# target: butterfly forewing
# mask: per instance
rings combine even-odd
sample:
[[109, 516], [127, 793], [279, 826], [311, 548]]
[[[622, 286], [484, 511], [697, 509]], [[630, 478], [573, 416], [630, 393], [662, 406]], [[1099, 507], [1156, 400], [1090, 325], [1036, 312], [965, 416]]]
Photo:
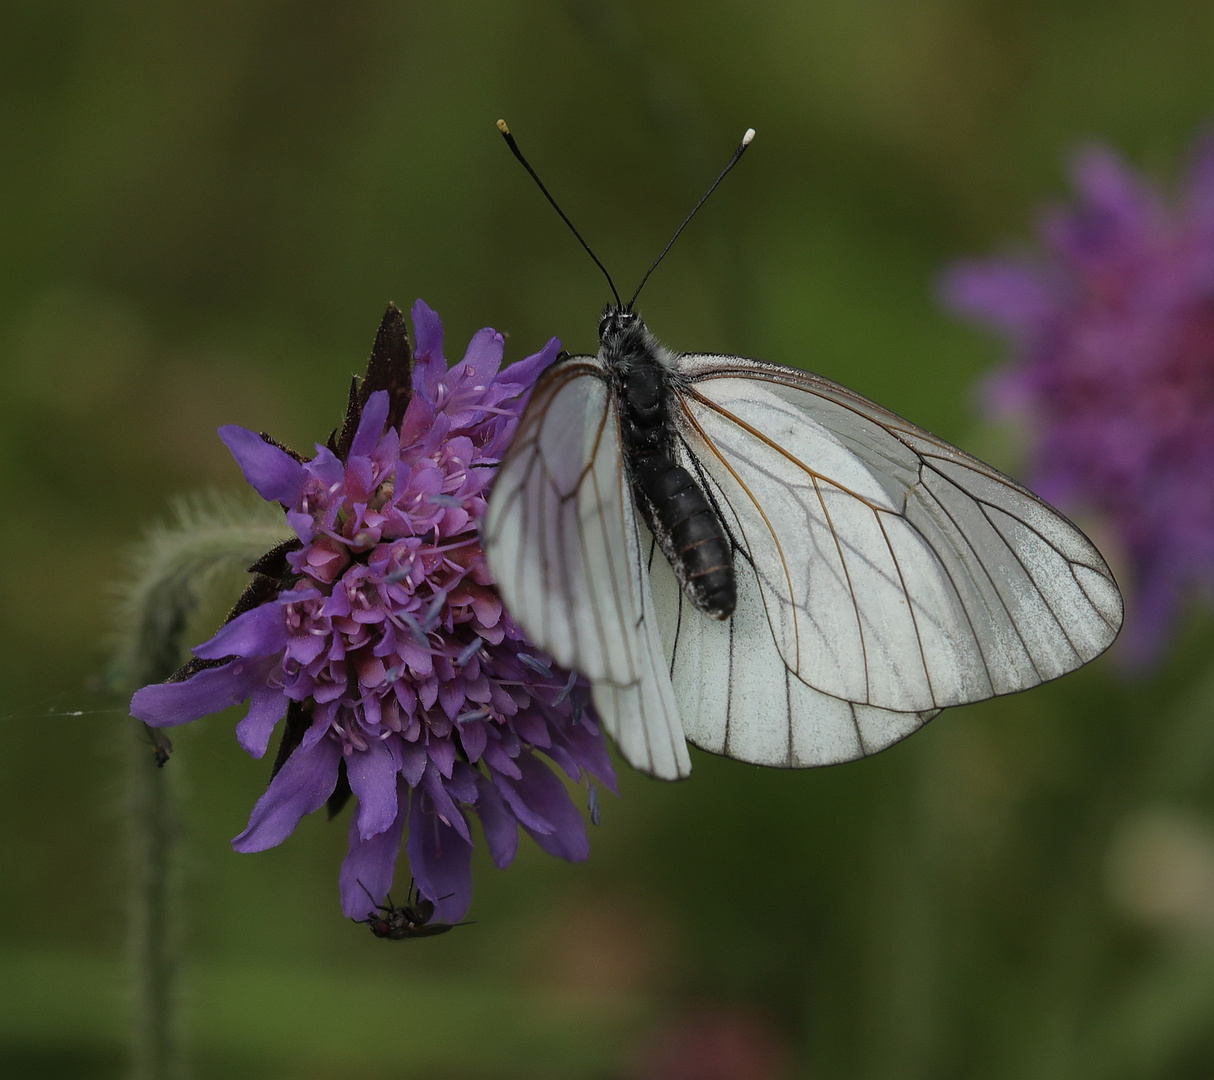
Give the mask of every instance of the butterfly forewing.
[[591, 679], [608, 679], [626, 685], [637, 678], [633, 650], [629, 648], [635, 618], [628, 581], [628, 563], [623, 547], [622, 476], [614, 406], [598, 368], [591, 361], [561, 363], [543, 375], [495, 480], [495, 493], [485, 521], [485, 545], [493, 572], [508, 607], [535, 642], [562, 665], [576, 668]]
[[483, 532], [486, 556], [507, 607], [536, 644], [564, 666], [578, 670], [591, 680], [595, 708], [626, 759], [634, 766], [666, 779], [688, 774], [690, 764], [652, 613], [648, 579], [642, 572], [635, 513], [622, 464], [617, 407], [595, 357], [573, 357], [559, 363], [542, 375], [496, 478]]
[[907, 714], [1027, 688], [1079, 666], [1111, 644], [1121, 621], [1120, 595], [1099, 552], [1066, 519], [1009, 478], [833, 382], [784, 368], [732, 357], [684, 356], [679, 361], [691, 384], [680, 397], [685, 443], [728, 505], [724, 517], [754, 565], [773, 640], [784, 663], [800, 680], [833, 697]]

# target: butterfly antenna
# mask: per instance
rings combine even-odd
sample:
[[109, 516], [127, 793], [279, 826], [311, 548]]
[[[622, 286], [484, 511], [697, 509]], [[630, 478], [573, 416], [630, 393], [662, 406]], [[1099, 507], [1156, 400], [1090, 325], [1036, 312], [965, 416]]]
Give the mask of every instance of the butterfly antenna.
[[621, 299], [609, 273], [587, 243], [544, 185], [533, 168], [522, 154], [505, 121], [499, 118], [496, 125], [514, 156], [531, 176], [545, 197], [574, 235], [606, 278], [616, 302], [617, 307], [622, 307]]
[[699, 210], [739, 160], [756, 135], [754, 128], [748, 128], [731, 158], [716, 179], [686, 217], [656, 260], [643, 277], [627, 306], [627, 310], [631, 310], [639, 294], [649, 277], [665, 257], [679, 236]]

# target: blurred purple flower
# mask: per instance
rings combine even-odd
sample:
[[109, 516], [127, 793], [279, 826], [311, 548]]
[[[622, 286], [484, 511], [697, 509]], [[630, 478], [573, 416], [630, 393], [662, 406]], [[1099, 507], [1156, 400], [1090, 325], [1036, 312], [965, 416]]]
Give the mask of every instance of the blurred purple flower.
[[520, 824], [548, 854], [584, 860], [590, 848], [581, 814], [540, 752], [576, 782], [585, 771], [616, 787], [600, 728], [582, 706], [587, 686], [537, 653], [503, 609], [488, 575], [477, 534], [496, 463], [508, 444], [536, 376], [556, 357], [559, 342], [499, 373], [504, 339], [489, 328], [475, 335], [462, 362], [447, 370], [438, 316], [419, 300], [412, 312], [417, 342], [415, 367], [401, 313], [391, 306], [381, 326], [366, 381], [352, 392], [345, 425], [308, 461], [236, 425], [219, 430], [250, 483], [265, 499], [281, 503], [297, 538], [270, 552], [250, 569], [257, 575], [226, 624], [172, 680], [136, 692], [131, 713], [153, 726], [178, 725], [249, 699], [236, 736], [246, 751], [261, 758], [280, 719], [287, 718], [272, 780], [233, 847], [247, 853], [282, 843], [303, 817], [327, 803], [334, 814], [352, 793], [359, 799], [340, 880], [345, 915], [363, 919], [389, 891], [403, 832], [416, 889], [435, 904], [438, 920], [457, 921], [470, 906], [472, 839], [466, 809], [478, 815], [493, 862], [504, 868], [515, 858]]
[[944, 277], [944, 300], [955, 312], [993, 327], [1011, 341], [1016, 361], [989, 384], [988, 405], [994, 414], [1028, 416], [1035, 435], [1030, 482], [1042, 496], [1063, 506], [1088, 508], [1104, 514], [1119, 534], [1133, 570], [1134, 616], [1122, 641], [1132, 660], [1145, 664], [1158, 656], [1186, 594], [1197, 588], [1209, 593], [1214, 583], [1214, 136], [1199, 144], [1184, 196], [1170, 208], [1152, 186], [1107, 149], [1091, 148], [1077, 155], [1072, 172], [1078, 203], [1045, 213], [1038, 230], [1045, 253], [1038, 261], [997, 259], [960, 263]]

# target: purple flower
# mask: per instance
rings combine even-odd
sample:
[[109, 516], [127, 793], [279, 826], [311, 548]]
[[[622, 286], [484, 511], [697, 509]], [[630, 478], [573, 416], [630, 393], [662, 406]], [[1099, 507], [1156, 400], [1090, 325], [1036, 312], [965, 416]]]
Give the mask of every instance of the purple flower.
[[247, 699], [250, 708], [236, 729], [240, 744], [257, 758], [266, 753], [274, 727], [286, 718], [272, 780], [234, 846], [239, 851], [260, 851], [284, 841], [303, 816], [327, 804], [334, 814], [352, 793], [358, 800], [340, 883], [345, 915], [364, 919], [389, 891], [403, 834], [416, 887], [442, 921], [461, 919], [471, 902], [471, 811], [478, 817], [493, 862], [505, 868], [516, 855], [519, 825], [548, 853], [579, 861], [589, 854], [584, 820], [549, 761], [575, 782], [592, 773], [614, 790], [615, 780], [600, 729], [584, 706], [587, 684], [538, 655], [503, 609], [488, 574], [477, 533], [496, 466], [537, 375], [558, 354], [559, 342], [499, 373], [504, 339], [489, 328], [475, 335], [462, 362], [449, 369], [442, 353], [442, 326], [436, 314], [419, 300], [412, 313], [418, 343], [414, 359], [401, 313], [391, 306], [380, 327], [366, 380], [353, 388], [345, 425], [308, 461], [254, 432], [230, 425], [219, 432], [258, 494], [282, 504], [295, 537], [253, 564], [254, 579], [228, 621], [169, 682], [142, 688], [132, 700], [132, 714], [154, 726], [178, 725]]
[[1045, 255], [1035, 261], [1006, 259], [961, 263], [945, 275], [944, 297], [953, 310], [995, 328], [1011, 341], [1016, 361], [989, 384], [988, 405], [995, 414], [1027, 416], [1035, 433], [1030, 482], [1046, 498], [1065, 506], [1090, 508], [1106, 516], [1120, 536], [1133, 571], [1134, 616], [1122, 640], [1132, 659], [1142, 664], [1158, 656], [1185, 595], [1196, 588], [1208, 593], [1214, 584], [1214, 136], [1200, 144], [1183, 197], [1170, 208], [1151, 185], [1106, 149], [1090, 149], [1077, 156], [1072, 172], [1078, 203], [1044, 214], [1039, 231]]

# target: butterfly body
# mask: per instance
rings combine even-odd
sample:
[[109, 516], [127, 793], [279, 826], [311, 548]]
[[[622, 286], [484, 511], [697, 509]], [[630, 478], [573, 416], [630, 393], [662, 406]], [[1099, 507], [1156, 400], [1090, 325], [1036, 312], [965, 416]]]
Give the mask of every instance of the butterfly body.
[[624, 463], [632, 493], [641, 514], [691, 603], [699, 610], [720, 620], [731, 615], [736, 603], [736, 589], [731, 548], [722, 521], [693, 475], [676, 460], [676, 428], [670, 405], [679, 377], [675, 357], [655, 340], [637, 315], [617, 307], [609, 307], [600, 323], [600, 361], [613, 382], [619, 402], [620, 436]]

